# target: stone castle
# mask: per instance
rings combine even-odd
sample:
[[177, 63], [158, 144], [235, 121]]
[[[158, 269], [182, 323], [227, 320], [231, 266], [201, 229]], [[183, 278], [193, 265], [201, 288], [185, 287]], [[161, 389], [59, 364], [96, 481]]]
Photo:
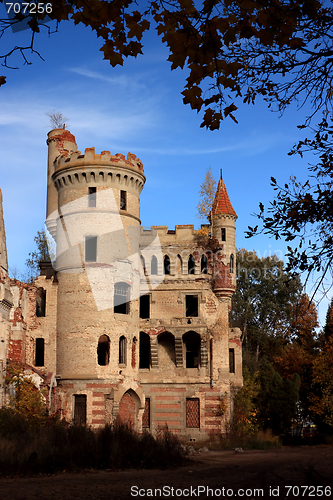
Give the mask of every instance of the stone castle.
[[220, 178], [210, 216], [210, 223], [201, 231], [195, 231], [193, 225], [177, 225], [173, 231], [164, 226], [142, 229], [140, 218], [140, 194], [146, 181], [141, 161], [132, 153], [112, 155], [108, 150], [96, 155], [93, 147], [82, 154], [78, 151], [75, 138], [68, 130], [56, 129], [48, 133], [47, 228], [49, 235], [52, 262], [41, 262], [41, 273], [32, 285], [8, 278], [5, 231], [0, 198], [0, 406], [5, 404], [8, 392], [5, 381], [6, 366], [13, 361], [20, 362], [38, 387], [47, 388], [49, 408], [68, 420], [95, 426], [110, 422], [117, 418], [130, 422], [137, 431], [148, 430], [154, 433], [167, 425], [170, 431], [193, 440], [205, 439], [211, 434], [224, 432], [226, 423], [232, 418], [233, 395], [242, 385], [241, 330], [228, 327], [231, 299], [236, 286], [235, 259], [235, 223], [237, 216], [230, 202], [224, 182]]

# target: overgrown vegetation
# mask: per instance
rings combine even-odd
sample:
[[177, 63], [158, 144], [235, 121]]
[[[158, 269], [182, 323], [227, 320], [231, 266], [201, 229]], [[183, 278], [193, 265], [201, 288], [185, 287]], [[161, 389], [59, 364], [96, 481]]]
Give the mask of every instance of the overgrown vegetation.
[[0, 409], [0, 470], [2, 475], [15, 474], [53, 473], [64, 469], [70, 471], [89, 468], [104, 469], [143, 468], [169, 468], [181, 465], [185, 462], [185, 455], [178, 438], [172, 434], [167, 429], [163, 429], [156, 438], [147, 432], [139, 436], [129, 425], [117, 422], [113, 425], [107, 425], [95, 430], [85, 426], [76, 426], [52, 419], [45, 420], [44, 425], [37, 426], [31, 426], [29, 420], [11, 409]]

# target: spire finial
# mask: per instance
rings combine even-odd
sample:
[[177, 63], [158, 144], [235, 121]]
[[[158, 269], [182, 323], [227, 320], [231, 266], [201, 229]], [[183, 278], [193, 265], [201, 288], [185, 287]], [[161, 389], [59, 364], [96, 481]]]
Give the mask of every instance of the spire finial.
[[222, 167], [220, 170], [220, 178], [222, 181]]

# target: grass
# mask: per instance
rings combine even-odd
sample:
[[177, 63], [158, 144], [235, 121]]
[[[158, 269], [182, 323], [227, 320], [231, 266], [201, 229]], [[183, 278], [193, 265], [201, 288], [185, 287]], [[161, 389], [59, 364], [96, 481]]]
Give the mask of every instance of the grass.
[[93, 429], [86, 426], [75, 426], [59, 421], [48, 421], [42, 426], [37, 426], [8, 410], [0, 410], [0, 474], [4, 475], [21, 474], [52, 473], [65, 470], [72, 471], [90, 468], [99, 469], [150, 468], [169, 468], [179, 466], [185, 462], [184, 452], [178, 439], [166, 429], [162, 430], [156, 438], [148, 433], [138, 434], [127, 425], [117, 422], [113, 425], [106, 425], [97, 429]]
[[278, 437], [273, 435], [270, 431], [258, 431], [250, 435], [239, 435], [232, 432], [222, 435], [217, 435], [213, 436], [207, 445], [211, 450], [225, 450], [239, 448], [255, 450], [264, 450], [280, 448], [283, 447]]

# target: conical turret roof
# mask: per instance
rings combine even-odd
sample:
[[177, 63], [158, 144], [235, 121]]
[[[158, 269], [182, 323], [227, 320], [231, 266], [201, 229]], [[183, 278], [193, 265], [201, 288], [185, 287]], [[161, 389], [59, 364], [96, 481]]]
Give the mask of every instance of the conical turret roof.
[[218, 185], [214, 201], [212, 206], [211, 215], [213, 217], [220, 215], [231, 215], [237, 218], [237, 215], [231, 204], [227, 191], [226, 187], [222, 178], [218, 181]]

